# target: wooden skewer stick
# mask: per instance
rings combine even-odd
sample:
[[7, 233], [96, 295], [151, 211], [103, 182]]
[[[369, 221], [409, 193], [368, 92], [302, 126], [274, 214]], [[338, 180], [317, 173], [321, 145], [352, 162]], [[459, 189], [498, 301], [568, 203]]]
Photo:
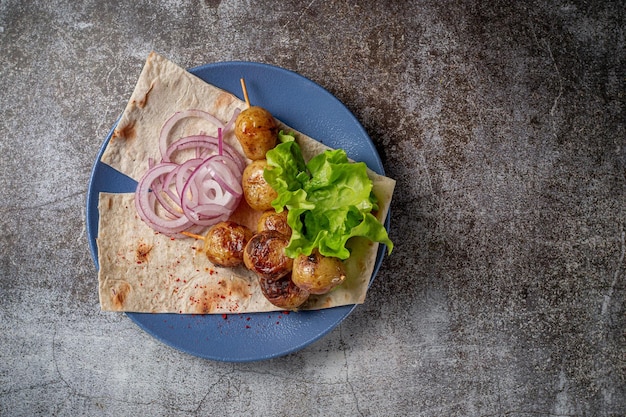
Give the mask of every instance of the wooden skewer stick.
[[205, 240], [206, 239], [205, 236], [203, 236], [199, 235], [184, 231], [182, 231], [181, 234], [186, 235], [186, 236], [201, 240]]
[[246, 86], [244, 78], [241, 78], [240, 80], [244, 97], [246, 104], [248, 108], [250, 107], [250, 103]]

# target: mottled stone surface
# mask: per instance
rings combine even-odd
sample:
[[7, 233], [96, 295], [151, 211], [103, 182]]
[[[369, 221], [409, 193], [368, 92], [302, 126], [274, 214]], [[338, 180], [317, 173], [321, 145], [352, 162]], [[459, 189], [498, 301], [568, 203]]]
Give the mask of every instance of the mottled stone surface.
[[[424, 1], [420, 2], [222, 1], [5, 1], [0, 2], [0, 281], [0, 415], [120, 415], [437, 416], [626, 416], [626, 231], [625, 14], [623, 1]], [[85, 199], [91, 168], [102, 142], [126, 103], [145, 58], [153, 49], [185, 67], [226, 60], [258, 61], [286, 67], [314, 80], [342, 100], [363, 124], [380, 152], [388, 174], [399, 181], [392, 207], [391, 237], [398, 245], [384, 263], [365, 303], [328, 336], [294, 354], [264, 362], [237, 364], [206, 361], [171, 349], [146, 334], [125, 316], [99, 312], [95, 268], [89, 254], [85, 224]]]

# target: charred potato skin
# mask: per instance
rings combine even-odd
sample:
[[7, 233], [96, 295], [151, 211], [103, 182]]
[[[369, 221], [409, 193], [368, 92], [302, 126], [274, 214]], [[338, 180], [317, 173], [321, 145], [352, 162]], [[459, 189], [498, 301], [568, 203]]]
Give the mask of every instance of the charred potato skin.
[[293, 259], [287, 257], [284, 250], [289, 242], [289, 238], [274, 230], [267, 230], [253, 236], [248, 242], [244, 250], [243, 259], [246, 267], [257, 274], [258, 276], [271, 281], [280, 279], [291, 272], [293, 265]]
[[267, 151], [275, 147], [277, 140], [278, 126], [272, 115], [266, 110], [257, 106], [251, 106], [240, 113], [237, 117], [235, 123], [235, 134], [241, 145], [245, 154], [249, 159], [254, 160], [264, 159]]
[[262, 159], [251, 162], [244, 170], [242, 178], [242, 186], [245, 200], [251, 208], [260, 211], [265, 211], [272, 208], [272, 201], [277, 198], [278, 194], [266, 181], [263, 174], [266, 166], [268, 165], [266, 159]]
[[290, 310], [297, 310], [309, 297], [309, 292], [295, 285], [289, 274], [277, 280], [270, 280], [263, 277], [259, 277], [259, 285], [263, 294], [268, 301], [274, 305], [283, 309]]
[[301, 254], [296, 257], [293, 264], [292, 275], [293, 282], [299, 287], [313, 294], [319, 295], [327, 293], [344, 281], [346, 277], [345, 269], [343, 263], [337, 258], [322, 256], [316, 248], [310, 255]]
[[290, 237], [292, 233], [292, 230], [287, 221], [288, 211], [285, 209], [279, 213], [272, 209], [267, 210], [262, 214], [257, 223], [257, 232], [261, 232], [265, 230], [275, 230], [279, 232], [288, 237]]
[[207, 233], [204, 243], [204, 251], [209, 260], [215, 265], [226, 267], [234, 267], [242, 264], [245, 247], [253, 235], [252, 231], [247, 227], [231, 221], [224, 221], [212, 226]]

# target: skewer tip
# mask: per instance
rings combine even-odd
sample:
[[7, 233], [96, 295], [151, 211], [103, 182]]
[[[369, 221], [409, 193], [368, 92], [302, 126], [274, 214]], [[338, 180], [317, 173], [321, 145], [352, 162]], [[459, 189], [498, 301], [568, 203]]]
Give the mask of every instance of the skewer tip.
[[240, 80], [244, 97], [246, 104], [248, 108], [250, 107], [250, 103], [246, 86], [244, 78], [241, 78]]
[[191, 232], [182, 231], [181, 234], [182, 234], [189, 237], [201, 240], [205, 240], [205, 237], [197, 234], [189, 233]]

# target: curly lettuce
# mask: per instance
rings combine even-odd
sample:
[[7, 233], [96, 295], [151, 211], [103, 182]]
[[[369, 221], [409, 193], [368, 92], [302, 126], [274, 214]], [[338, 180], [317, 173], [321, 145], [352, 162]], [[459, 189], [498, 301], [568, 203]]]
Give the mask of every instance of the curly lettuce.
[[376, 198], [372, 192], [372, 182], [367, 175], [366, 163], [360, 162], [354, 163], [349, 161], [345, 152], [341, 149], [325, 151], [305, 163], [301, 150], [292, 134], [287, 134], [281, 131], [279, 137], [281, 143], [267, 153], [268, 166], [264, 172], [265, 179], [279, 195], [271, 204], [278, 213], [288, 208], [288, 222], [292, 229], [292, 235], [286, 250], [287, 256], [294, 258], [300, 254], [309, 255], [316, 247], [322, 255], [346, 259], [351, 255], [346, 243], [351, 237], [360, 236], [387, 245], [389, 253], [394, 247], [384, 227], [371, 212], [378, 209]]

